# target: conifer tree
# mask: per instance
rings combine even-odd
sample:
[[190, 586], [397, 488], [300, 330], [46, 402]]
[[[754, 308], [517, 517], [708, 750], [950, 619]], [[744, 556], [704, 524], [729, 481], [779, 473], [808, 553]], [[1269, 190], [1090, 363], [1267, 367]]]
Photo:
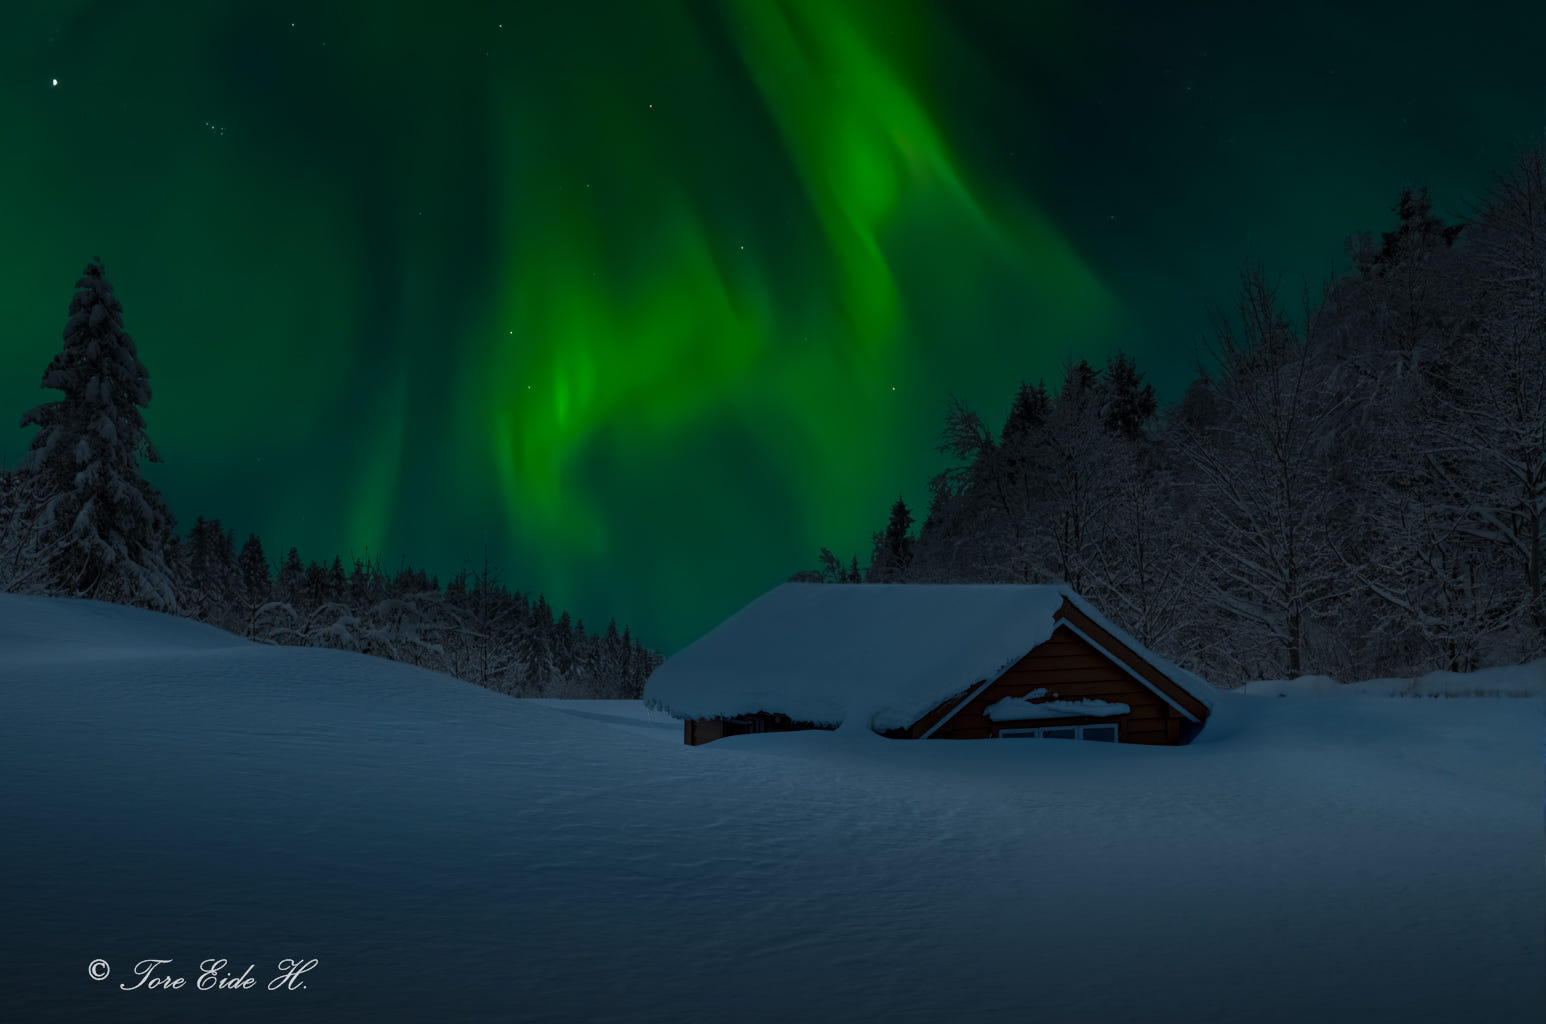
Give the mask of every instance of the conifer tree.
[[301, 603], [307, 611], [314, 610], [330, 600], [328, 593], [328, 570], [322, 565], [314, 561], [307, 564], [303, 573], [301, 591]]
[[326, 572], [325, 590], [327, 595], [327, 600], [337, 602], [347, 602], [347, 578], [342, 566], [340, 557], [336, 556]]
[[554, 641], [555, 625], [551, 609], [544, 596], [539, 595], [519, 645], [519, 653], [524, 666], [523, 688], [525, 696], [543, 696], [555, 676]]
[[1422, 258], [1425, 254], [1452, 247], [1465, 224], [1446, 225], [1432, 214], [1431, 202], [1427, 187], [1407, 187], [1402, 190], [1393, 211], [1398, 215], [1399, 223], [1395, 231], [1382, 233], [1380, 246], [1376, 248], [1366, 234], [1355, 237], [1349, 248], [1356, 264], [1364, 277], [1378, 276], [1391, 270], [1394, 266]]
[[620, 648], [621, 639], [617, 629], [615, 619], [609, 619], [607, 628], [601, 640], [600, 649], [600, 657], [597, 672], [608, 691], [620, 691], [620, 683], [622, 659]]
[[20, 494], [20, 485], [15, 473], [0, 469], [0, 590], [10, 590], [22, 583], [22, 576], [33, 569], [27, 554], [26, 536], [28, 531], [24, 528]]
[[179, 609], [174, 579], [165, 557], [174, 523], [161, 495], [140, 473], [140, 458], [161, 461], [147, 437], [142, 412], [151, 399], [148, 373], [123, 325], [121, 308], [99, 260], [92, 261], [76, 284], [63, 335], [63, 348], [43, 372], [42, 387], [63, 392], [63, 398], [37, 406], [23, 415], [20, 426], [38, 426], [20, 473], [30, 516], [41, 540], [45, 587], [66, 593], [171, 611]]
[[1129, 441], [1139, 439], [1145, 424], [1157, 411], [1157, 399], [1153, 386], [1143, 383], [1143, 376], [1132, 359], [1119, 350], [1105, 369], [1102, 385], [1104, 398], [1101, 409], [1101, 420], [1107, 430]]
[[912, 561], [913, 549], [913, 538], [908, 534], [914, 518], [900, 496], [892, 507], [886, 531], [874, 535], [874, 546], [870, 565], [866, 576], [867, 582], [905, 582]]
[[1045, 423], [1051, 404], [1044, 382], [1039, 382], [1034, 388], [1023, 381], [1020, 385], [1001, 433], [1001, 444], [1005, 449], [1015, 447], [1017, 441], [1021, 441], [1032, 435], [1036, 429]]
[[256, 534], [250, 534], [238, 557], [242, 603], [246, 618], [245, 634], [253, 636], [255, 614], [269, 599], [271, 588], [270, 570], [259, 539]]
[[285, 555], [276, 575], [274, 586], [274, 600], [286, 604], [294, 606], [301, 602], [304, 586], [305, 568], [299, 556], [297, 548], [292, 547]]
[[239, 602], [240, 574], [232, 535], [223, 529], [218, 520], [205, 520], [201, 515], [190, 530], [187, 542], [182, 548], [183, 559], [186, 563], [188, 590], [185, 611], [206, 622], [225, 627], [232, 605]]
[[572, 620], [568, 611], [563, 611], [554, 624], [551, 635], [555, 682], [572, 678], [574, 665], [575, 639]]
[[625, 694], [629, 692], [634, 674], [634, 644], [629, 627], [625, 627], [620, 640], [619, 674], [623, 682], [623, 687]]
[[1081, 398], [1096, 389], [1100, 379], [1100, 373], [1085, 360], [1082, 359], [1067, 366], [1063, 383], [1059, 397], [1064, 402]]

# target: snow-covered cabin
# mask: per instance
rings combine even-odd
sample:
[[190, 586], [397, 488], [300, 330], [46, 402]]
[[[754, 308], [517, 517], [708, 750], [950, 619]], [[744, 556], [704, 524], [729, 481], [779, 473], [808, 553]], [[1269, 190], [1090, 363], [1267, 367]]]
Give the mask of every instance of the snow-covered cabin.
[[684, 720], [684, 740], [692, 746], [735, 734], [806, 729], [863, 728], [898, 738], [1072, 738], [1148, 744], [1186, 744], [1202, 729], [1212, 706], [1210, 685], [1142, 647], [1069, 589], [1057, 586], [786, 583], [765, 594], [664, 663], [646, 683], [645, 702]]

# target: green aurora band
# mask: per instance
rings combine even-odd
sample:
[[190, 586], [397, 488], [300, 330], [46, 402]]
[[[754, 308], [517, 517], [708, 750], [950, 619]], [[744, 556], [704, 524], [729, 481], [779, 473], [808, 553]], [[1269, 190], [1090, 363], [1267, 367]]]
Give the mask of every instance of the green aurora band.
[[[566, 125], [539, 127], [540, 145], [564, 177], [547, 185], [545, 209], [524, 201], [512, 206], [505, 237], [519, 240], [505, 262], [500, 346], [464, 363], [469, 394], [481, 394], [470, 428], [493, 428], [488, 463], [499, 472], [510, 519], [551, 546], [546, 579], [581, 557], [608, 557], [607, 494], [582, 471], [590, 447], [615, 444], [630, 461], [672, 449], [683, 437], [735, 421], [752, 441], [735, 457], [780, 468], [789, 489], [825, 496], [820, 502], [801, 502], [803, 537], [811, 553], [820, 538], [851, 532], [848, 510], [875, 502], [874, 484], [895, 486], [894, 466], [856, 475], [854, 452], [884, 452], [906, 409], [885, 399], [910, 372], [908, 320], [894, 252], [921, 252], [944, 242], [960, 258], [1002, 263], [1029, 293], [1056, 281], [1060, 319], [1094, 326], [1110, 315], [1114, 302], [1071, 247], [1029, 210], [1012, 219], [995, 214], [967, 183], [949, 147], [882, 37], [857, 11], [819, 0], [776, 5], [750, 0], [734, 5], [731, 28], [779, 146], [800, 201], [767, 196], [755, 170], [737, 176], [745, 186], [701, 192], [677, 184], [695, 174], [647, 130], [657, 106], [606, 88], [559, 104]], [[796, 257], [803, 274], [764, 256], [763, 226], [723, 227], [761, 203], [779, 203], [800, 223]], [[605, 155], [564, 134], [570, 121], [630, 127], [607, 133]], [[575, 180], [572, 167], [622, 167], [625, 181]], [[869, 17], [913, 37], [925, 31], [874, 6]], [[631, 231], [618, 235], [611, 191], [625, 193]], [[515, 118], [514, 152], [530, 151], [530, 129]], [[946, 298], [956, 304], [981, 300], [969, 287]]]
[[[113, 6], [79, 2], [22, 4], [0, 41], [0, 111], [15, 159], [0, 163], [0, 231], [12, 254], [0, 286], [0, 414], [14, 417], [40, 400], [36, 381], [57, 346], [73, 279], [90, 256], [103, 256], [156, 391], [146, 422], [167, 463], [147, 468], [184, 526], [202, 514], [308, 559], [370, 554], [447, 576], [491, 558], [509, 585], [545, 595], [598, 630], [611, 616], [668, 653], [830, 547], [862, 559], [899, 490], [922, 516], [942, 408], [956, 394], [996, 423], [1020, 379], [1056, 378], [1061, 360], [1127, 348], [1171, 398], [1195, 366], [1194, 340], [1245, 258], [1315, 278], [1348, 230], [1382, 226], [1397, 186], [1417, 174], [1451, 207], [1509, 161], [1546, 109], [1527, 41], [1546, 31], [1536, 6], [1506, 34], [1437, 20], [1402, 53], [1466, 46], [1491, 56], [1469, 69], [1465, 129], [1431, 124], [1432, 139], [1399, 128], [1425, 81], [1370, 63], [1367, 78], [1304, 78], [1307, 62], [1349, 67], [1367, 48], [1318, 31], [1338, 6], [1304, 7], [1300, 23], [1223, 25], [1136, 5], [1120, 17], [1064, 3], [1004, 4], [986, 0], [641, 0], [629, 3], [380, 5], [349, 1], [286, 13], [253, 2]], [[1314, 139], [1318, 166], [1277, 166]], [[0, 450], [13, 463], [29, 436], [14, 432]], [[1390, 24], [1428, 24], [1392, 3]], [[1474, 114], [1482, 97], [1497, 104], [1484, 127]]]

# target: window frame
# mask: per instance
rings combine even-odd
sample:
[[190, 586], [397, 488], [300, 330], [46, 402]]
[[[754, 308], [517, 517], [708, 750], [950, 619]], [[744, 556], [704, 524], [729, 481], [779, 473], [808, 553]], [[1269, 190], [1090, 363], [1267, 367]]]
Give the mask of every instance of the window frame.
[[[1070, 725], [1046, 725], [1035, 727], [1020, 727], [1002, 728], [997, 731], [996, 738], [1033, 738], [1037, 739], [1056, 738], [1069, 738], [1094, 742], [1120, 742], [1121, 731], [1119, 722], [1101, 722]], [[1113, 734], [1111, 740], [1092, 740], [1084, 734], [1086, 729], [1113, 729]], [[1071, 737], [1044, 735], [1049, 732], [1060, 732], [1071, 730], [1075, 734]]]

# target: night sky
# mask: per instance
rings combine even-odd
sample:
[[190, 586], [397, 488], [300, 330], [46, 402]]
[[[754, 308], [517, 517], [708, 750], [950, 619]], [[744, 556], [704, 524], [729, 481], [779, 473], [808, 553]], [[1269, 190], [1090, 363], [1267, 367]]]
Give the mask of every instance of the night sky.
[[[102, 256], [155, 391], [146, 422], [166, 464], [146, 467], [184, 529], [200, 513], [310, 560], [368, 552], [447, 576], [493, 558], [508, 585], [546, 596], [599, 630], [611, 616], [668, 654], [829, 547], [864, 559], [898, 492], [922, 514], [946, 399], [957, 394], [997, 426], [1020, 379], [1057, 378], [1062, 360], [1129, 351], [1168, 400], [1190, 379], [1211, 308], [1228, 305], [1239, 268], [1258, 260], [1292, 292], [1342, 266], [1342, 240], [1357, 228], [1388, 229], [1400, 187], [1427, 184], [1439, 214], [1453, 220], [1546, 128], [1546, 4], [1339, 3], [1223, 5], [1206, 15], [1148, 3], [768, 0], [523, 3], [32, 3], [8, 4], [0, 44], [0, 240], [0, 424], [49, 397], [37, 384], [58, 344], [75, 279], [90, 257]], [[32, 432], [0, 427], [0, 460], [14, 465]]]

